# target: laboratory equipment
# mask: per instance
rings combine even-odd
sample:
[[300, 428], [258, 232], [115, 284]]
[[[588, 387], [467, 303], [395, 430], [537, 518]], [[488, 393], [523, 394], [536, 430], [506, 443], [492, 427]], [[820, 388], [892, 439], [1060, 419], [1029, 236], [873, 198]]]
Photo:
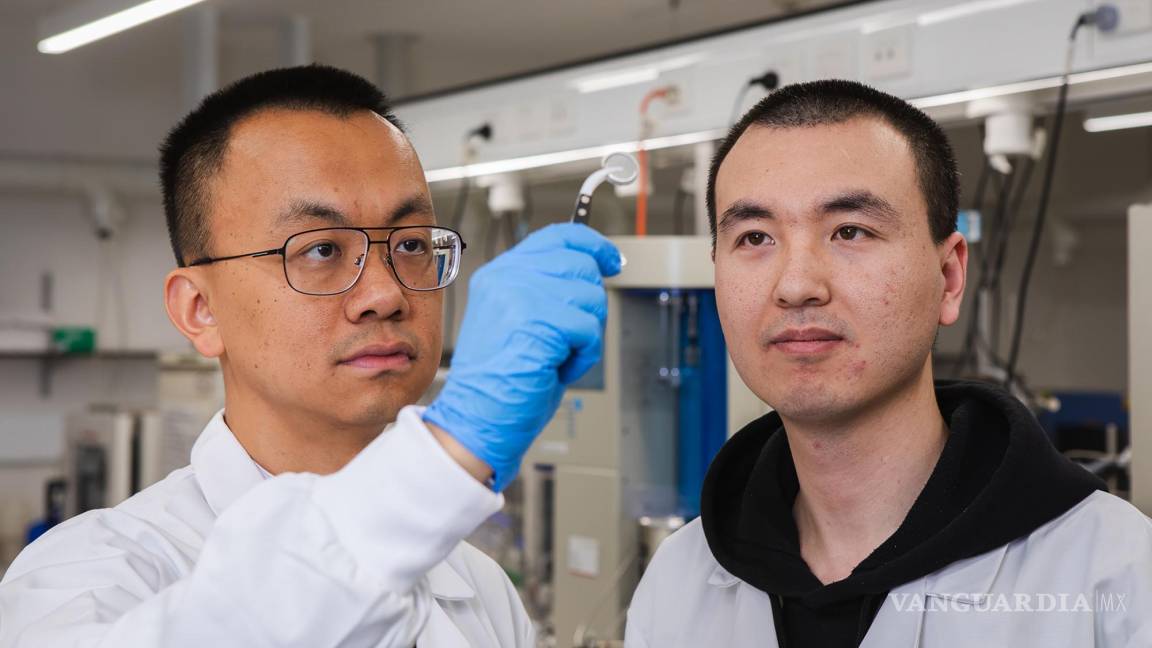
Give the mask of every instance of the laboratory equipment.
[[626, 153], [616, 152], [608, 155], [603, 159], [601, 168], [589, 175], [581, 186], [571, 218], [571, 222], [583, 224], [588, 224], [591, 214], [591, 200], [594, 192], [603, 182], [608, 181], [617, 186], [627, 185], [635, 181], [639, 172], [639, 167], [635, 158]]
[[64, 469], [68, 485], [65, 512], [66, 517], [71, 517], [89, 510], [114, 506], [126, 499], [140, 487], [133, 465], [135, 439], [139, 429], [136, 413], [109, 408], [94, 408], [89, 411], [70, 414], [65, 421], [65, 438]]
[[66, 416], [63, 468], [67, 483], [65, 517], [71, 517], [88, 510], [115, 506], [137, 492], [161, 480], [174, 470], [189, 464], [191, 449], [203, 428], [224, 403], [222, 376], [217, 362], [197, 356], [179, 354], [162, 356], [159, 360], [156, 409], [137, 409], [98, 404]]

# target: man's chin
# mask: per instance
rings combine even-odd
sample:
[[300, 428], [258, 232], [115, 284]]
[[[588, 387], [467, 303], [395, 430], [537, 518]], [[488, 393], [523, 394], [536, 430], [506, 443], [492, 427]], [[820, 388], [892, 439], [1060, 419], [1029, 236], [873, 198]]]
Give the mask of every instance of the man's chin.
[[830, 423], [841, 420], [853, 410], [851, 400], [845, 392], [827, 384], [821, 385], [804, 384], [784, 389], [777, 385], [763, 400], [773, 408], [783, 419], [810, 424]]

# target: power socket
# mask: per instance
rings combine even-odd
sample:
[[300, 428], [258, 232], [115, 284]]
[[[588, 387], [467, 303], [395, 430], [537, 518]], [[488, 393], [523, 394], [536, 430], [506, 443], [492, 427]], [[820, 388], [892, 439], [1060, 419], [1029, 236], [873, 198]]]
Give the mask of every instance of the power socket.
[[863, 39], [862, 63], [865, 77], [872, 80], [896, 78], [911, 75], [913, 71], [912, 57], [913, 43], [913, 25], [903, 25], [866, 34]]

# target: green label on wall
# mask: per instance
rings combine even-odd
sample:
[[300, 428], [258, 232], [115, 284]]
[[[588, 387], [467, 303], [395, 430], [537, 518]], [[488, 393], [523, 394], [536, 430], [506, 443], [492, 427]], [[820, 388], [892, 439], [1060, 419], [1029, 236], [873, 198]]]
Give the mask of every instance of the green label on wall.
[[90, 353], [95, 351], [95, 329], [88, 327], [61, 327], [53, 330], [53, 344], [55, 349], [62, 353]]

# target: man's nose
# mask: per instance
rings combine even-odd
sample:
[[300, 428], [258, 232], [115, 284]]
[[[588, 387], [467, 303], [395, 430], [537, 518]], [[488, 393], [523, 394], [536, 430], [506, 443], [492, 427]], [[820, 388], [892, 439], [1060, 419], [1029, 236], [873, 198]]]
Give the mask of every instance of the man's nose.
[[345, 303], [346, 315], [350, 321], [356, 322], [368, 319], [397, 319], [405, 317], [409, 310], [407, 295], [386, 260], [386, 252], [384, 246], [373, 245], [359, 262], [363, 267], [358, 281], [348, 293]]
[[817, 245], [787, 245], [778, 258], [777, 274], [773, 288], [773, 298], [776, 304], [783, 308], [818, 306], [826, 304], [830, 298], [830, 290], [827, 280], [827, 272], [828, 264], [822, 259]]

